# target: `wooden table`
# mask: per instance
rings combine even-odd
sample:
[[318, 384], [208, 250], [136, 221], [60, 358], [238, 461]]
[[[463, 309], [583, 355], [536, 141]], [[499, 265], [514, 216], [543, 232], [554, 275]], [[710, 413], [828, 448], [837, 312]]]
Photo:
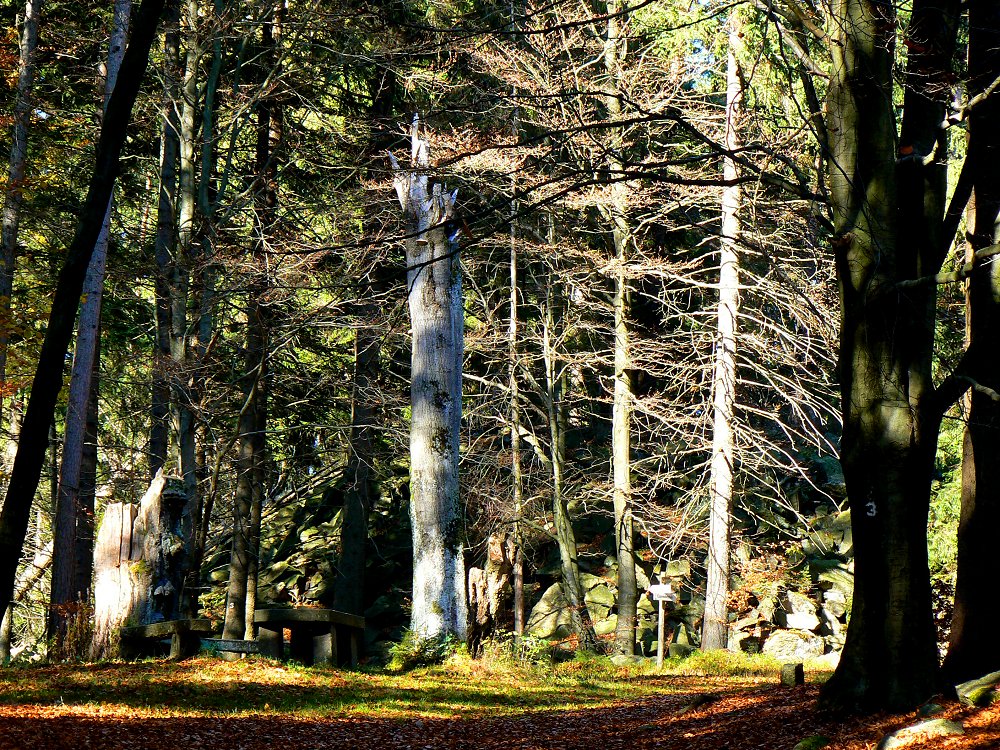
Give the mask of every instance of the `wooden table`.
[[[258, 639], [260, 654], [281, 660], [291, 658], [306, 664], [357, 665], [364, 636], [365, 618], [329, 609], [299, 608], [255, 609], [254, 622], [258, 628]], [[290, 649], [286, 658], [283, 631], [286, 627], [291, 633]]]

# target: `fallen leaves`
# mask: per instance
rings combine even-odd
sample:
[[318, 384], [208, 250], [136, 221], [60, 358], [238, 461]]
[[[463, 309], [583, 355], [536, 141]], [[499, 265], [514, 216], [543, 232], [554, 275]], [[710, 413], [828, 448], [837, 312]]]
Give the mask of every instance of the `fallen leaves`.
[[[579, 747], [606, 750], [789, 750], [804, 738], [819, 734], [831, 738], [830, 750], [870, 750], [886, 733], [915, 723], [918, 717], [881, 715], [843, 719], [816, 710], [817, 686], [785, 688], [773, 680], [637, 674], [610, 671], [602, 678], [592, 674], [495, 673], [441, 669], [398, 675], [284, 667], [260, 659], [237, 662], [198, 659], [180, 663], [69, 666], [0, 670], [0, 750], [119, 748], [151, 750], [211, 747], [220, 750], [272, 750], [276, 747], [323, 748], [483, 748], [487, 750], [542, 750]], [[939, 716], [964, 723], [965, 736], [939, 738], [919, 745], [927, 750], [1000, 748], [1000, 708], [967, 709], [952, 701]]]

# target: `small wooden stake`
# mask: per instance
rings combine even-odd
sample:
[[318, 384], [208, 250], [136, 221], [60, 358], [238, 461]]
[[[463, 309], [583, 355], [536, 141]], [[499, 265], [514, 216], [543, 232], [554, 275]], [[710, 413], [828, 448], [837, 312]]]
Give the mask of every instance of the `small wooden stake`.
[[664, 604], [664, 600], [660, 599], [658, 602], [658, 630], [657, 653], [657, 669], [661, 670], [663, 666], [664, 656], [665, 617]]

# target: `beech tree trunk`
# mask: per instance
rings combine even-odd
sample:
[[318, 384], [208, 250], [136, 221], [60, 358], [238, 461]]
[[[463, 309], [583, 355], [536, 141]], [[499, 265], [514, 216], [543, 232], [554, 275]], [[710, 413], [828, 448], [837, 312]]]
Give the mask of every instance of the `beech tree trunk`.
[[[1000, 670], [1000, 649], [996, 645], [994, 622], [996, 580], [1000, 579], [1000, 561], [996, 553], [996, 532], [1000, 527], [1000, 480], [994, 462], [1000, 453], [1000, 405], [983, 389], [972, 389], [963, 445], [961, 513], [958, 534], [958, 569], [949, 647], [942, 669], [951, 685]], [[994, 93], [971, 110], [969, 121], [969, 145], [966, 157], [973, 171], [974, 206], [967, 234], [973, 255], [1000, 242], [998, 219], [1000, 209], [1000, 100]], [[995, 258], [976, 261], [968, 286], [968, 332], [970, 349], [979, 352], [973, 377], [978, 384], [1000, 391], [1000, 351], [995, 343], [1000, 324], [1000, 269]], [[981, 93], [1000, 76], [1000, 6], [987, 0], [974, 0], [969, 3], [969, 98]]]
[[[702, 650], [725, 649], [728, 643], [728, 597], [730, 589], [730, 537], [733, 494], [734, 442], [734, 408], [736, 400], [736, 338], [739, 308], [739, 256], [738, 252], [740, 189], [736, 183], [724, 188], [721, 210], [719, 293], [713, 391], [713, 431], [710, 473], [710, 514], [705, 613], [703, 619]], [[738, 126], [742, 88], [738, 58], [741, 30], [737, 12], [734, 8], [729, 23], [729, 41], [727, 67], [726, 149], [734, 153], [740, 146]], [[739, 178], [736, 163], [731, 157], [723, 160], [724, 180], [733, 181]]]
[[907, 710], [933, 695], [937, 688], [937, 659], [928, 570], [926, 525], [938, 430], [945, 399], [930, 383], [934, 327], [934, 284], [909, 286], [902, 294], [897, 285], [938, 272], [947, 247], [942, 237], [947, 149], [942, 92], [949, 77], [959, 9], [958, 1], [916, 0], [913, 5], [901, 134], [897, 150], [892, 72], [897, 18], [892, 4], [883, 0], [839, 0], [833, 5], [835, 34], [829, 95], [830, 183], [835, 223], [834, 245], [841, 299], [841, 340], [839, 362], [843, 416], [841, 452], [851, 512], [856, 565], [854, 595], [846, 642], [837, 671], [821, 690], [824, 701], [843, 708]]
[[413, 539], [413, 595], [411, 629], [420, 639], [433, 638], [450, 634], [464, 640], [467, 632], [466, 576], [463, 555], [463, 520], [459, 494], [459, 453], [462, 404], [462, 382], [464, 309], [461, 288], [461, 272], [455, 215], [456, 192], [449, 193], [441, 183], [430, 181], [428, 142], [419, 137], [419, 120], [415, 115], [411, 128], [411, 169], [403, 170], [393, 158], [394, 184], [406, 221], [407, 288], [412, 338], [411, 371], [410, 488], [410, 511]]
[[[92, 555], [85, 552], [93, 546], [93, 494], [85, 497], [80, 493], [84, 456], [84, 446], [90, 409], [96, 407], [95, 390], [101, 320], [101, 312], [113, 197], [108, 201], [101, 229], [87, 269], [77, 330], [76, 347], [71, 374], [54, 531], [54, 554], [47, 635], [57, 657], [70, 656], [61, 653], [63, 639], [73, 619], [81, 615], [89, 618], [89, 613], [79, 606], [89, 604]], [[119, 73], [126, 43], [131, 10], [131, 0], [115, 0], [114, 19], [107, 60], [104, 102], [106, 108]]]
[[107, 107], [97, 147], [95, 168], [74, 236], [61, 269], [22, 427], [18, 449], [0, 519], [0, 611], [5, 609], [11, 600], [18, 563], [26, 532], [33, 498], [38, 485], [48, 441], [47, 435], [57, 397], [62, 385], [63, 364], [72, 333], [87, 268], [100, 231], [119, 168], [119, 158], [139, 86], [144, 75], [151, 46], [156, 36], [157, 23], [163, 8], [163, 0], [144, 0], [133, 18], [131, 42], [125, 53], [117, 84]]

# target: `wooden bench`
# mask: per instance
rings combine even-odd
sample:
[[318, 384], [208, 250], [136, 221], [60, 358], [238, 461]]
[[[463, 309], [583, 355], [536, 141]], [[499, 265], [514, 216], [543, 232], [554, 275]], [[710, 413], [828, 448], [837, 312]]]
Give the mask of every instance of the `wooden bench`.
[[329, 609], [299, 608], [256, 609], [253, 620], [259, 629], [257, 640], [261, 654], [281, 660], [286, 659], [283, 634], [284, 629], [290, 629], [291, 637], [288, 657], [306, 664], [357, 665], [361, 653], [365, 626], [365, 618]]
[[211, 635], [219, 630], [219, 623], [208, 619], [181, 619], [160, 622], [139, 626], [125, 627], [121, 629], [122, 656], [127, 659], [134, 659], [152, 652], [152, 644], [170, 638], [169, 659], [176, 661], [196, 654], [201, 646], [202, 635]]
[[214, 638], [202, 638], [200, 642], [201, 648], [212, 653], [223, 653], [256, 654], [260, 654], [260, 645], [257, 641], [251, 640]]

